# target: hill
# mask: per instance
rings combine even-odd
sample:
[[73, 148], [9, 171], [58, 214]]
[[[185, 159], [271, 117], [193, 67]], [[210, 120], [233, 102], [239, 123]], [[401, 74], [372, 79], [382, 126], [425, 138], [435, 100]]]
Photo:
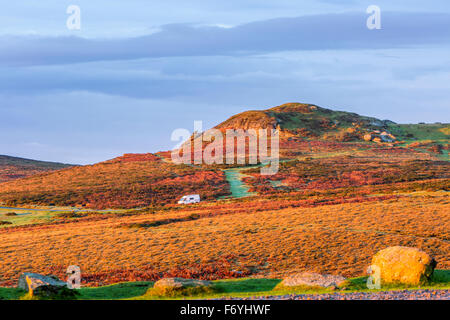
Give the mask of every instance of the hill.
[[369, 130], [384, 128], [396, 123], [388, 120], [383, 121], [375, 118], [361, 116], [355, 113], [339, 111], [335, 111], [317, 106], [312, 104], [294, 103], [287, 103], [282, 105], [265, 110], [259, 111], [248, 111], [235, 115], [217, 126], [218, 129], [235, 128], [250, 129], [268, 128], [270, 127], [298, 133], [302, 130], [303, 134], [309, 136], [320, 136], [330, 131], [335, 131], [352, 127], [363, 127]]
[[287, 137], [305, 138], [313, 140], [326, 140], [342, 142], [351, 141], [363, 141], [366, 134], [382, 136], [383, 132], [394, 136], [380, 142], [393, 142], [401, 140], [413, 141], [420, 139], [426, 139], [441, 140], [448, 143], [450, 131], [450, 124], [446, 123], [428, 124], [398, 124], [389, 120], [381, 120], [376, 118], [364, 116], [354, 113], [323, 108], [312, 104], [294, 103], [288, 103], [265, 110], [253, 111], [246, 111], [233, 116], [215, 127], [220, 130], [231, 129], [243, 129], [278, 128], [281, 132], [281, 137]]
[[154, 154], [130, 154], [93, 165], [75, 167], [25, 178], [0, 184], [0, 202], [12, 206], [30, 204], [68, 206], [82, 206], [99, 209], [110, 208], [131, 208], [174, 203], [184, 194], [198, 193], [203, 200], [216, 200], [235, 194], [229, 189], [244, 181], [253, 193], [243, 194], [277, 194], [302, 190], [323, 190], [350, 187], [441, 179], [434, 188], [447, 189], [448, 169], [448, 161], [449, 138], [449, 124], [420, 125], [400, 125], [388, 120], [381, 120], [352, 113], [327, 109], [309, 104], [290, 103], [261, 111], [247, 111], [234, 116], [215, 127], [221, 130], [234, 129], [280, 128], [280, 150], [281, 162], [279, 173], [273, 176], [262, 177], [256, 172], [250, 170], [245, 178], [238, 172], [224, 171], [238, 165], [176, 165], [170, 162], [170, 152]]
[[8, 156], [4, 155], [0, 155], [0, 183], [30, 176], [34, 175], [39, 173], [52, 171], [70, 167], [74, 165], [52, 162], [48, 162]]

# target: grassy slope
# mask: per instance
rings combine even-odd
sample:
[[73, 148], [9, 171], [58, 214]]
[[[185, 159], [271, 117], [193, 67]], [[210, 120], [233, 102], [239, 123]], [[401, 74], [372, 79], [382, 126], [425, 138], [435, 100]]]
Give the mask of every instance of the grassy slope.
[[[290, 289], [278, 289], [277, 286], [281, 281], [280, 279], [273, 279], [241, 278], [243, 279], [221, 280], [217, 280], [213, 282], [217, 293], [197, 295], [189, 297], [177, 297], [180, 298], [198, 298], [203, 299], [227, 297], [248, 297], [278, 295], [295, 294], [312, 294], [333, 292], [329, 289], [319, 289], [306, 287]], [[153, 282], [125, 282], [112, 285], [93, 288], [83, 288], [79, 290], [80, 295], [78, 299], [91, 300], [100, 300], [105, 299], [109, 300], [124, 299], [165, 299], [165, 297], [158, 297], [146, 295], [146, 291], [153, 285]], [[370, 290], [366, 288], [366, 277], [358, 277], [349, 279], [345, 289], [339, 292], [346, 292], [367, 291], [373, 292], [377, 291], [409, 289], [410, 290], [419, 289], [419, 287], [394, 286], [384, 287], [379, 290]], [[436, 270], [431, 284], [421, 286], [420, 289], [450, 289], [450, 270]], [[14, 300], [19, 299], [25, 295], [25, 291], [15, 288], [0, 288], [0, 299]]]

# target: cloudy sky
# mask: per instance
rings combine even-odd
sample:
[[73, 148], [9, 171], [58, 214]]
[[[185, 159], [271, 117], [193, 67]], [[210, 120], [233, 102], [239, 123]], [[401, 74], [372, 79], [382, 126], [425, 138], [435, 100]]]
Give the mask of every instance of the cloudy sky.
[[[236, 113], [251, 109], [263, 109], [287, 102], [307, 102], [333, 109], [349, 111], [402, 123], [450, 121], [450, 3], [446, 0], [369, 0], [220, 0], [154, 0], [46, 0], [29, 2], [18, 1], [2, 3], [0, 14], [0, 154], [79, 164], [96, 163], [128, 152], [153, 152], [170, 149], [176, 144], [170, 140], [171, 131], [178, 128], [192, 129], [194, 120], [203, 120], [206, 129]], [[368, 5], [378, 5], [381, 9], [381, 30], [369, 30], [366, 25]], [[69, 30], [65, 24], [69, 16], [66, 12], [69, 5], [77, 5], [81, 10], [81, 30]]]

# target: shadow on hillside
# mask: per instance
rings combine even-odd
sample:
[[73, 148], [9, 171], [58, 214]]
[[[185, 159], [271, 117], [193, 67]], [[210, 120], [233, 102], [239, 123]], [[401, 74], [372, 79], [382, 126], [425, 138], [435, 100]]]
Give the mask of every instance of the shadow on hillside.
[[450, 285], [450, 270], [435, 270], [433, 274], [432, 281], [433, 284], [439, 284], [446, 285]]

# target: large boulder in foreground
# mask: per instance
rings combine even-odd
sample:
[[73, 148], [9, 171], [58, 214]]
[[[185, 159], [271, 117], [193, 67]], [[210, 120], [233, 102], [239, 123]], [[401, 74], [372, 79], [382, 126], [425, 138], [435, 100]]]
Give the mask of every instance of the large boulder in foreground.
[[41, 286], [67, 287], [66, 282], [62, 281], [55, 276], [45, 276], [40, 274], [34, 273], [28, 273], [28, 272], [20, 275], [18, 283], [18, 288], [28, 291], [32, 290], [33, 292], [37, 288]]
[[149, 289], [148, 294], [157, 295], [167, 296], [182, 295], [188, 295], [205, 292], [212, 292], [212, 282], [208, 281], [191, 279], [179, 278], [164, 278], [160, 280], [156, 281], [153, 287]]
[[344, 284], [347, 278], [337, 275], [324, 275], [315, 273], [307, 272], [295, 274], [284, 279], [280, 284], [280, 286], [289, 287], [303, 286], [318, 287], [328, 288], [331, 287], [338, 287]]
[[429, 281], [437, 264], [436, 261], [425, 252], [417, 248], [398, 246], [389, 247], [376, 253], [372, 259], [372, 266], [376, 266], [379, 267], [380, 276], [382, 284], [398, 284], [417, 285]]

